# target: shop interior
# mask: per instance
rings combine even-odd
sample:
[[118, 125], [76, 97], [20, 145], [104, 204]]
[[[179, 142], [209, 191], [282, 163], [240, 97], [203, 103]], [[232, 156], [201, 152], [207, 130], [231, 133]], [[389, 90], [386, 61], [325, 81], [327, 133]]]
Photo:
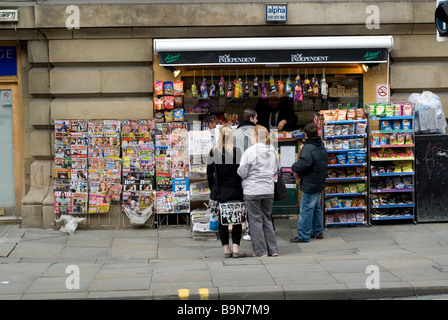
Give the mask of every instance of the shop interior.
[[[282, 99], [294, 112], [299, 119], [292, 129], [291, 126], [288, 131], [301, 130], [308, 123], [313, 122], [313, 114], [317, 111], [325, 109], [335, 109], [359, 107], [363, 105], [363, 68], [361, 64], [331, 65], [313, 65], [297, 67], [293, 65], [222, 67], [192, 67], [170, 68], [174, 75], [178, 75], [173, 81], [183, 81], [184, 98], [183, 102], [184, 118], [192, 126], [195, 121], [200, 121], [200, 127], [196, 126], [195, 130], [211, 129], [221, 124], [227, 123], [236, 126], [242, 121], [242, 113], [245, 108], [256, 108], [271, 99]], [[301, 87], [303, 93], [300, 97], [294, 95], [297, 84]], [[262, 93], [264, 85], [266, 91]]]

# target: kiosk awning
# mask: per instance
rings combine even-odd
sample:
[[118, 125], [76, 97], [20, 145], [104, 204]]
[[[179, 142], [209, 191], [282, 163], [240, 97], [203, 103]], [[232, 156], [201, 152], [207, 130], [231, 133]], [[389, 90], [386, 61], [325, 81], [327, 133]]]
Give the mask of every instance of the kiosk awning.
[[357, 63], [382, 63], [388, 61], [388, 54], [393, 47], [393, 36], [354, 36], [352, 37], [290, 37], [268, 38], [221, 38], [187, 39], [154, 39], [154, 53], [159, 56], [159, 65], [164, 66], [226, 65], [253, 65], [276, 64]]

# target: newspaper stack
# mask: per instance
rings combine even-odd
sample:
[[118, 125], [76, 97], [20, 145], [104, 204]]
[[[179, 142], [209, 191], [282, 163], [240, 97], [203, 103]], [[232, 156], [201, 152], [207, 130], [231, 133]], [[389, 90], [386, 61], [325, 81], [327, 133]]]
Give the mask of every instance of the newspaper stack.
[[206, 209], [196, 209], [191, 211], [191, 220], [190, 218], [192, 229], [192, 236], [194, 240], [217, 240], [217, 231], [210, 231], [209, 228], [210, 217], [210, 213], [208, 213]]

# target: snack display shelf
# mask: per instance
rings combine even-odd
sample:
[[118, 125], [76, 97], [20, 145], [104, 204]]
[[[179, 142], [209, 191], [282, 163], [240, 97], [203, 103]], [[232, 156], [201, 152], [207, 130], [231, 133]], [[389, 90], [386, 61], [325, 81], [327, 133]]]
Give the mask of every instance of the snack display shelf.
[[361, 119], [359, 120], [350, 120], [332, 121], [328, 121], [324, 123], [328, 125], [341, 124], [345, 124], [362, 123], [366, 123], [367, 121], [367, 119]]
[[394, 145], [372, 145], [369, 147], [374, 148], [400, 148], [411, 147], [415, 147], [415, 145], [413, 144], [396, 144]]
[[414, 192], [414, 189], [412, 188], [408, 188], [410, 189], [371, 189], [370, 192], [373, 193], [387, 193], [404, 192]]
[[416, 173], [412, 172], [392, 172], [388, 173], [372, 173], [372, 176], [375, 177], [383, 177], [398, 176], [409, 175], [413, 175]]
[[370, 162], [369, 169], [369, 219], [374, 221], [385, 220], [406, 219], [415, 221], [415, 199], [414, 195], [415, 175], [415, 160], [414, 105], [408, 102], [382, 103], [366, 103], [366, 109], [368, 113], [369, 142], [369, 158]]
[[374, 120], [406, 120], [413, 120], [414, 118], [414, 116], [394, 116], [390, 117], [372, 117], [369, 119]]
[[363, 138], [367, 137], [367, 134], [351, 134], [349, 135], [338, 135], [326, 136], [326, 139], [334, 139], [351, 138]]
[[367, 225], [369, 221], [367, 216], [368, 208], [367, 204], [368, 198], [368, 178], [367, 174], [368, 160], [368, 133], [367, 129], [368, 120], [364, 109], [354, 109], [320, 110], [320, 116], [313, 119], [319, 119], [318, 125], [321, 129], [321, 134], [329, 156], [328, 170], [325, 190], [323, 194], [324, 222], [325, 226], [344, 226]]
[[368, 150], [365, 148], [361, 148], [363, 149], [349, 149], [333, 150], [327, 150], [328, 153], [336, 153], [353, 152], [365, 152]]
[[375, 221], [384, 220], [397, 220], [414, 219], [414, 216], [412, 215], [393, 215], [391, 216], [373, 216], [372, 215], [371, 220], [377, 220]]
[[380, 205], [372, 205], [372, 208], [378, 209], [383, 208], [411, 208], [415, 206], [413, 203], [411, 204], [398, 204]]
[[366, 181], [367, 179], [367, 177], [365, 176], [363, 177], [349, 177], [331, 178], [326, 178], [326, 182], [340, 182], [349, 181], [353, 182], [360, 181]]
[[413, 130], [404, 129], [400, 129], [398, 130], [374, 130], [370, 132], [371, 134], [380, 133], [412, 133], [415, 131]]
[[414, 157], [398, 157], [396, 158], [370, 158], [370, 161], [397, 161], [410, 160], [414, 160]]
[[325, 197], [334, 197], [343, 196], [341, 197], [350, 196], [363, 196], [367, 195], [367, 192], [357, 192], [355, 193], [327, 193], [326, 192]]
[[328, 168], [335, 168], [352, 167], [366, 167], [367, 165], [367, 163], [351, 163], [347, 164], [328, 164]]

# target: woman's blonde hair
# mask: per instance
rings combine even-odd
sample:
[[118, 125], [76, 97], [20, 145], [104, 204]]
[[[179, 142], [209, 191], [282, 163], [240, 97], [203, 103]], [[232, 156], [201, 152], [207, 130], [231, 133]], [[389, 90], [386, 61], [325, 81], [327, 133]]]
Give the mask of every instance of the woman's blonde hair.
[[215, 150], [222, 154], [224, 149], [226, 154], [228, 154], [233, 155], [234, 143], [234, 139], [233, 130], [231, 126], [227, 124], [224, 124], [220, 130], [220, 133], [216, 141]]
[[256, 137], [258, 142], [261, 142], [267, 144], [265, 145], [269, 145], [271, 143], [269, 131], [263, 126], [258, 124], [254, 126], [252, 130]]

